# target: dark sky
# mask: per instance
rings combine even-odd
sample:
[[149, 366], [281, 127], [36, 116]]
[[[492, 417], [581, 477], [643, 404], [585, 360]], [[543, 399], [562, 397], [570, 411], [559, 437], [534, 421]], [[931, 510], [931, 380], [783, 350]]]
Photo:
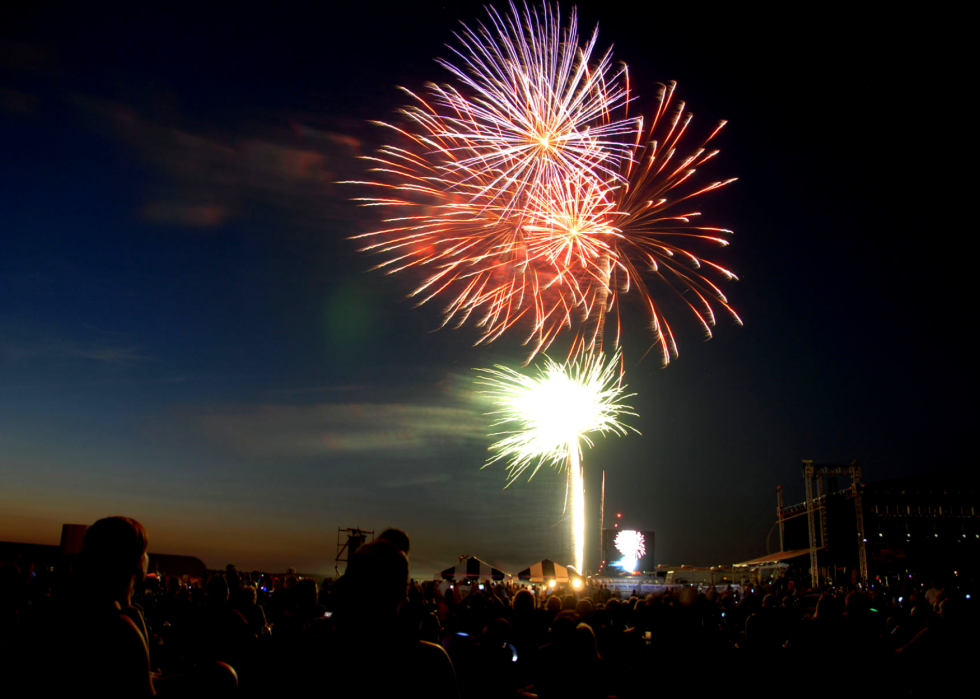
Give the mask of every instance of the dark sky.
[[[372, 218], [337, 181], [361, 174], [358, 157], [381, 144], [382, 133], [366, 121], [391, 118], [403, 101], [395, 86], [415, 88], [446, 76], [436, 63], [458, 22], [482, 18], [481, 3], [365, 3], [284, 8], [278, 4], [116, 6], [113, 10], [33, 3], [0, 12], [0, 540], [56, 543], [62, 522], [88, 523], [108, 514], [128, 514], [146, 523], [154, 551], [198, 555], [211, 565], [332, 572], [337, 527], [403, 527], [413, 538], [413, 573], [425, 576], [469, 552], [513, 571], [545, 556], [568, 561], [562, 476], [549, 472], [505, 490], [502, 469], [480, 470], [488, 443], [470, 369], [525, 359], [517, 338], [474, 349], [472, 329], [438, 331], [439, 306], [417, 308], [402, 299], [413, 279], [377, 276], [347, 236], [370, 229]], [[701, 129], [729, 119], [710, 176], [740, 180], [700, 206], [735, 232], [733, 244], [715, 257], [741, 277], [724, 287], [746, 326], [722, 321], [710, 343], [680, 308], [671, 315], [682, 353], [668, 368], [643, 355], [652, 339], [640, 314], [626, 314], [627, 374], [643, 436], [601, 440], [585, 458], [589, 504], [595, 514], [601, 469], [607, 469], [607, 512], [622, 511], [627, 525], [657, 531], [657, 563], [726, 564], [766, 553], [778, 483], [787, 486], [790, 502], [802, 500], [800, 459], [861, 463], [868, 481], [937, 470], [967, 462], [968, 398], [977, 386], [969, 335], [972, 264], [969, 182], [967, 88], [955, 17], [859, 14], [849, 6], [800, 6], [773, 13], [730, 6], [720, 12], [608, 1], [580, 3], [582, 25], [600, 24], [600, 48], [613, 43], [644, 106], [658, 82], [674, 79]]]

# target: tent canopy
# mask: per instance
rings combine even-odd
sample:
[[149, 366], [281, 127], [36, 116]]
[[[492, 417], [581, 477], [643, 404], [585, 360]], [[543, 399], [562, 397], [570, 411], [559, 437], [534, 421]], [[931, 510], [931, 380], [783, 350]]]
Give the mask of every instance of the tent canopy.
[[445, 580], [465, 579], [476, 580], [490, 579], [499, 580], [503, 580], [507, 574], [493, 567], [484, 561], [475, 557], [469, 556], [460, 556], [459, 564], [444, 570], [439, 575]]
[[563, 582], [567, 582], [575, 575], [574, 571], [565, 566], [558, 564], [548, 559], [544, 559], [518, 573], [518, 578], [522, 580], [533, 582], [543, 582], [554, 580], [559, 583]]

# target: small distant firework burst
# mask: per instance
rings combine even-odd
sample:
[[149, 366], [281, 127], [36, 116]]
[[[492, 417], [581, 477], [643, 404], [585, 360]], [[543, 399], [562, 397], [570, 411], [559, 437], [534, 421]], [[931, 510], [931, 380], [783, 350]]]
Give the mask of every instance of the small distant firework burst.
[[497, 409], [488, 414], [494, 418], [492, 428], [507, 426], [507, 430], [490, 435], [502, 437], [488, 448], [495, 454], [488, 459], [487, 465], [505, 460], [509, 473], [509, 484], [529, 470], [531, 478], [544, 464], [567, 469], [569, 476], [568, 490], [572, 506], [572, 530], [576, 569], [582, 574], [584, 557], [584, 490], [581, 459], [582, 443], [593, 446], [589, 435], [596, 433], [626, 435], [629, 431], [640, 432], [620, 421], [623, 416], [637, 416], [623, 401], [635, 394], [626, 394], [618, 371], [619, 351], [608, 359], [602, 354], [586, 354], [560, 364], [547, 357], [534, 374], [524, 374], [504, 366], [477, 370], [483, 376], [478, 381]]
[[626, 571], [631, 572], [635, 570], [637, 561], [646, 554], [645, 541], [642, 533], [634, 530], [620, 530], [617, 535], [614, 542], [615, 547], [619, 551], [623, 558], [613, 565], [621, 568]]
[[[357, 201], [391, 211], [383, 228], [355, 237], [365, 242], [361, 250], [386, 257], [376, 268], [389, 274], [415, 268], [423, 279], [410, 295], [421, 304], [439, 297], [446, 300], [443, 325], [474, 323], [480, 333], [477, 343], [491, 342], [519, 324], [532, 358], [565, 331], [575, 332], [574, 352], [602, 348], [606, 314], [619, 311], [618, 297], [635, 289], [649, 315], [656, 345], [665, 365], [678, 352], [673, 332], [665, 319], [659, 294], [645, 280], [655, 282], [689, 307], [709, 337], [719, 307], [741, 322], [710, 275], [736, 279], [730, 271], [701, 256], [701, 246], [727, 246], [728, 229], [700, 225], [692, 200], [734, 180], [696, 185], [695, 171], [718, 153], [707, 148], [723, 123], [695, 146], [683, 146], [692, 116], [674, 100], [674, 83], [661, 87], [649, 127], [626, 111], [632, 99], [626, 66], [614, 67], [610, 51], [596, 58], [597, 33], [580, 43], [574, 9], [564, 30], [557, 9], [548, 4], [520, 11], [511, 3], [509, 15], [488, 7], [489, 20], [457, 33], [456, 62], [441, 60], [455, 84], [429, 85], [424, 96], [406, 90], [413, 103], [403, 110], [404, 125], [381, 124], [395, 133], [396, 141], [369, 158], [377, 178], [364, 183], [376, 192]], [[618, 319], [614, 346], [620, 345]]]

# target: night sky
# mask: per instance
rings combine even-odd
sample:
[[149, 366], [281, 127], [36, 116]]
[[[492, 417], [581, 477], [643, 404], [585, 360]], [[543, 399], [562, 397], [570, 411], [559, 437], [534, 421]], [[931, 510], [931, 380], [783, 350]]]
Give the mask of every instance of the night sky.
[[[526, 358], [517, 336], [476, 348], [473, 328], [438, 330], [441, 307], [406, 302], [413, 278], [376, 274], [348, 236], [371, 229], [375, 213], [354, 206], [342, 180], [363, 175], [362, 156], [382, 144], [383, 132], [367, 120], [392, 119], [404, 100], [397, 89], [447, 77], [437, 63], [459, 22], [483, 18], [481, 2], [283, 6], [275, 4], [117, 6], [112, 10], [31, 2], [0, 10], [0, 540], [57, 544], [61, 524], [123, 513], [147, 525], [153, 552], [198, 555], [210, 566], [332, 573], [338, 527], [403, 527], [412, 537], [413, 575], [426, 576], [471, 553], [513, 572], [545, 556], [569, 561], [563, 476], [550, 471], [504, 490], [503, 468], [480, 469], [489, 441], [470, 369]], [[593, 570], [601, 469], [607, 469], [606, 508], [632, 527], [655, 530], [657, 563], [726, 564], [765, 554], [775, 512], [775, 486], [787, 486], [787, 503], [802, 501], [801, 459], [861, 464], [868, 482], [975, 462], [967, 446], [977, 385], [970, 340], [973, 262], [970, 178], [965, 45], [950, 35], [957, 18], [885, 15], [819, 5], [764, 12], [733, 4], [720, 12], [607, 1], [579, 3], [582, 27], [600, 26], [599, 46], [627, 62], [640, 109], [650, 104], [657, 82], [675, 79], [701, 133], [728, 119], [706, 177], [740, 181], [699, 204], [715, 221], [735, 230], [733, 244], [713, 257], [741, 277], [723, 288], [746, 323], [741, 328], [722, 317], [710, 343], [681, 306], [667, 304], [681, 356], [664, 369], [652, 352], [648, 320], [627, 304], [624, 350], [640, 435], [603, 439], [585, 457]]]

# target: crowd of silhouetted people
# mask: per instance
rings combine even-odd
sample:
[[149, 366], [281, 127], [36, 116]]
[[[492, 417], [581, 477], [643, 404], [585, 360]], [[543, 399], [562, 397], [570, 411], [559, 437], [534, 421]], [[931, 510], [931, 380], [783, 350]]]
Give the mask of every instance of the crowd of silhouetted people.
[[486, 581], [448, 583], [411, 581], [409, 536], [391, 529], [351, 554], [344, 576], [322, 583], [292, 574], [270, 576], [241, 573], [233, 566], [200, 580], [147, 574], [147, 536], [142, 524], [115, 516], [96, 522], [85, 534], [82, 551], [59, 576], [8, 562], [0, 565], [0, 688], [28, 690], [12, 696], [221, 696], [267, 697], [315, 691], [318, 696], [499, 697], [627, 697], [692, 691], [729, 692], [780, 690], [792, 695], [867, 690], [924, 695], [969, 679], [978, 647], [972, 600], [965, 590], [941, 583], [880, 590], [810, 590], [789, 586], [760, 586], [744, 594], [731, 588], [680, 587], [649, 595], [625, 595], [589, 581], [579, 588]]

